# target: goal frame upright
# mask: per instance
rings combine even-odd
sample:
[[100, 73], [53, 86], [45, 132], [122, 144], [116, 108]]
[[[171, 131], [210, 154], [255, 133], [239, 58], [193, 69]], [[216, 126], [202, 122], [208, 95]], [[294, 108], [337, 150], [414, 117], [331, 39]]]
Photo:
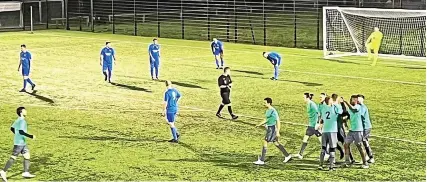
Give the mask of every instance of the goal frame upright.
[[[370, 12], [368, 11], [377, 12], [398, 12], [417, 13], [424, 14], [423, 17], [427, 16], [426, 15], [426, 10], [418, 10], [396, 9], [388, 9], [366, 8], [342, 7], [334, 6], [324, 6], [322, 13], [322, 27], [323, 41], [322, 39], [323, 45], [323, 55], [324, 59], [329, 59], [341, 57], [354, 56], [367, 56], [367, 52], [360, 51], [360, 47], [365, 45], [357, 45], [357, 41], [353, 31], [352, 31], [351, 27], [348, 22], [343, 13], [343, 10], [354, 10], [363, 11]], [[330, 26], [327, 21], [328, 21], [328, 17], [327, 10], [334, 10], [338, 11], [345, 26], [352, 40], [353, 45], [356, 51], [352, 52], [343, 52], [332, 50], [328, 50], [328, 31], [327, 26]], [[425, 54], [426, 50], [424, 50], [424, 55], [423, 57], [413, 56], [406, 56], [402, 54], [379, 54], [380, 57], [387, 58], [400, 58], [407, 59], [413, 61], [426, 61]], [[421, 42], [426, 45], [426, 40]], [[337, 52], [342, 54], [333, 54]], [[426, 46], [424, 44], [424, 49], [426, 49]], [[378, 17], [376, 16], [368, 16], [371, 17]], [[360, 14], [356, 16], [361, 16]], [[426, 28], [424, 24], [424, 29]], [[424, 40], [426, 37], [424, 35]]]

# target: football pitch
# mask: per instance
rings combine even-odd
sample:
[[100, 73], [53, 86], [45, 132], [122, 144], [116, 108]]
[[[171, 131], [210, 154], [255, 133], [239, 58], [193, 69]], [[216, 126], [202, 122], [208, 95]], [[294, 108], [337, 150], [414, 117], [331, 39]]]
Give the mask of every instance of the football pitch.
[[[225, 43], [225, 62], [232, 69], [233, 88], [232, 93], [233, 111], [241, 117], [236, 121], [219, 119], [214, 115], [221, 101], [216, 79], [223, 72], [216, 69], [209, 42], [167, 39], [159, 38], [162, 49], [160, 79], [172, 81], [182, 94], [177, 126], [182, 135], [179, 144], [167, 143], [171, 137], [169, 128], [164, 118], [160, 116], [165, 86], [164, 82], [150, 80], [147, 48], [153, 37], [143, 37], [63, 31], [36, 31], [33, 35], [26, 32], [0, 33], [0, 40], [0, 101], [0, 168], [4, 167], [12, 152], [13, 136], [8, 128], [17, 117], [15, 111], [18, 106], [26, 106], [28, 114], [29, 133], [36, 135], [36, 140], [28, 140], [31, 156], [31, 172], [37, 175], [36, 180], [263, 180], [356, 180], [360, 181], [373, 180], [426, 180], [426, 75], [425, 62], [380, 59], [376, 67], [371, 67], [366, 57], [346, 57], [333, 60], [323, 60], [321, 51]], [[348, 100], [351, 95], [361, 93], [365, 95], [373, 124], [371, 143], [376, 162], [367, 169], [360, 169], [360, 164], [330, 172], [317, 170], [320, 145], [317, 139], [311, 137], [303, 160], [294, 159], [284, 165], [282, 153], [272, 145], [268, 147], [266, 166], [257, 166], [252, 163], [260, 155], [265, 129], [255, 127], [263, 118], [265, 110], [263, 99], [270, 96], [283, 122], [280, 141], [290, 153], [295, 154], [299, 152], [308, 121], [303, 95], [304, 91], [314, 93], [316, 103], [321, 92], [338, 94]], [[18, 93], [22, 86], [22, 77], [18, 69], [20, 44], [26, 44], [33, 57], [31, 77], [37, 85], [37, 93]], [[114, 68], [113, 85], [104, 82], [99, 61], [99, 54], [106, 41], [111, 41], [116, 52], [117, 64]], [[278, 51], [283, 57], [279, 81], [270, 81], [273, 69], [270, 63], [262, 57], [262, 51]], [[9, 180], [21, 180], [23, 157], [19, 158], [8, 172]], [[353, 146], [356, 161], [361, 161], [360, 156]], [[229, 117], [225, 108], [222, 115]], [[338, 167], [343, 160], [337, 160]]]

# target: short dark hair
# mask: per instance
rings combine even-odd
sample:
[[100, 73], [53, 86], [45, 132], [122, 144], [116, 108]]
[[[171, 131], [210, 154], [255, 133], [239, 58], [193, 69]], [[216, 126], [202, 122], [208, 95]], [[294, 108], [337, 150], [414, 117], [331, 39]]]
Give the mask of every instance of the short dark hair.
[[323, 95], [327, 96], [327, 94], [326, 93], [322, 93], [319, 95]]
[[152, 42], [153, 41], [154, 43], [155, 40], [159, 40], [157, 38], [153, 38]]
[[365, 96], [361, 94], [356, 95], [359, 97], [363, 97], [361, 98], [365, 99]]
[[267, 52], [263, 52], [262, 55], [263, 55]]
[[17, 115], [20, 116], [21, 116], [22, 110], [26, 109], [24, 108], [26, 107], [18, 107], [16, 111]]
[[224, 74], [227, 70], [231, 70], [230, 69], [229, 67], [225, 67], [224, 70]]
[[312, 99], [314, 95], [315, 94], [311, 94], [307, 92], [308, 93], [304, 93], [304, 95], [305, 97], [310, 99], [311, 101]]
[[172, 82], [168, 80], [166, 81], [165, 82], [166, 86], [170, 86], [172, 83]]
[[104, 44], [106, 45], [112, 43], [108, 41]]
[[263, 100], [265, 101], [269, 104], [272, 105], [272, 99], [268, 97]]
[[27, 45], [23, 44], [19, 47], [24, 48], [26, 48], [26, 46]]
[[338, 95], [334, 93], [335, 94], [331, 94], [333, 95], [331, 96], [334, 102], [335, 101], [336, 101], [338, 97]]
[[332, 98], [328, 96], [326, 97], [325, 98], [325, 104], [328, 105], [329, 104], [329, 100]]
[[353, 99], [354, 98], [358, 98], [358, 95], [352, 95], [351, 98]]

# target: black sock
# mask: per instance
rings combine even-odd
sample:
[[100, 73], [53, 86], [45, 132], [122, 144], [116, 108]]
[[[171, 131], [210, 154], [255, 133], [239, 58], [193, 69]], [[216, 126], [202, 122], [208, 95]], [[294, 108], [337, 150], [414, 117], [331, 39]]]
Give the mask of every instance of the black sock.
[[363, 144], [365, 148], [366, 154], [366, 156], [367, 154], [369, 158], [373, 158], [372, 150], [370, 146], [368, 141], [364, 141]]
[[344, 156], [344, 152], [340, 145], [337, 144], [337, 146], [336, 150], [337, 148], [340, 153], [340, 158], [341, 160]]
[[105, 77], [105, 80], [107, 80], [107, 72], [104, 71], [103, 73]]
[[230, 106], [228, 106], [228, 110], [231, 116], [234, 116], [232, 111], [232, 107]]
[[219, 107], [219, 108], [217, 112], [217, 114], [221, 114], [220, 113], [223, 108], [225, 106], [221, 104]]

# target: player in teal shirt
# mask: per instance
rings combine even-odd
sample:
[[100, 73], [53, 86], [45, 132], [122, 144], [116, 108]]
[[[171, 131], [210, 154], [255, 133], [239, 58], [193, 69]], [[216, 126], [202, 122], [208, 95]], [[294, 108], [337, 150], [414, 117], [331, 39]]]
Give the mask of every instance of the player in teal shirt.
[[345, 105], [347, 106], [350, 117], [350, 130], [347, 136], [346, 137], [344, 146], [345, 150], [345, 155], [346, 165], [347, 167], [350, 162], [349, 155], [349, 148], [350, 144], [355, 143], [361, 155], [363, 163], [362, 168], [367, 169], [365, 168], [369, 168], [369, 166], [365, 157], [365, 152], [362, 147], [364, 145], [362, 144], [363, 138], [363, 125], [361, 117], [361, 107], [358, 103], [357, 105], [358, 99], [357, 95], [352, 95], [351, 98], [351, 104], [350, 104], [346, 101], [344, 101]]
[[303, 153], [308, 144], [308, 141], [311, 136], [316, 135], [316, 137], [318, 137], [320, 144], [321, 142], [321, 134], [316, 128], [316, 126], [319, 120], [319, 114], [318, 105], [312, 101], [312, 99], [314, 95], [309, 93], [304, 93], [304, 100], [307, 104], [307, 111], [309, 123], [304, 136], [302, 145], [299, 153], [295, 155], [300, 159], [304, 158], [303, 157]]
[[10, 129], [14, 135], [14, 145], [12, 154], [10, 158], [3, 169], [3, 170], [0, 171], [0, 176], [3, 180], [3, 181], [7, 182], [7, 177], [6, 173], [7, 171], [12, 165], [17, 158], [19, 154], [22, 154], [24, 158], [24, 171], [21, 175], [25, 178], [32, 178], [36, 176], [29, 173], [30, 161], [30, 152], [27, 146], [26, 138], [36, 139], [34, 135], [29, 135], [27, 129], [28, 131], [27, 123], [25, 119], [25, 118], [27, 114], [26, 109], [23, 107], [19, 107], [16, 112], [19, 117], [13, 124]]
[[361, 117], [364, 130], [363, 133], [363, 144], [368, 157], [367, 156], [368, 163], [374, 163], [374, 158], [372, 150], [369, 144], [369, 139], [372, 127], [371, 121], [370, 118], [369, 111], [367, 107], [364, 103], [364, 99], [365, 99], [364, 95], [358, 95], [358, 103], [361, 107]]
[[254, 162], [254, 164], [259, 165], [264, 165], [265, 163], [265, 158], [267, 150], [268, 143], [269, 143], [273, 142], [275, 145], [283, 154], [285, 156], [284, 163], [288, 162], [292, 157], [286, 150], [283, 145], [279, 143], [280, 131], [280, 121], [279, 116], [277, 111], [272, 105], [272, 99], [270, 98], [265, 98], [264, 100], [264, 104], [267, 108], [265, 115], [265, 120], [256, 126], [257, 127], [261, 127], [259, 126], [265, 125], [266, 131], [266, 135], [264, 139], [263, 144], [262, 152], [261, 156], [258, 160]]
[[323, 127], [322, 136], [322, 148], [320, 156], [320, 164], [319, 169], [323, 169], [323, 163], [327, 148], [329, 145], [329, 164], [330, 162], [329, 170], [335, 170], [334, 168], [335, 156], [335, 149], [337, 146], [338, 138], [337, 140], [338, 127], [337, 122], [339, 115], [343, 113], [342, 109], [337, 103], [336, 96], [334, 101], [331, 97], [326, 97], [325, 100], [325, 104], [323, 109], [322, 110], [322, 118], [323, 122], [322, 129]]

